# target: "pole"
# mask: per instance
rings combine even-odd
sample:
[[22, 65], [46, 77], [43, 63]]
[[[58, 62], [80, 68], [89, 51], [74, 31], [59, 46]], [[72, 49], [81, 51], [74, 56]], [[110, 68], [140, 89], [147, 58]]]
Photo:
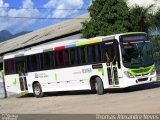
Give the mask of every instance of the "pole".
[[4, 98], [7, 98], [7, 93], [5, 85], [4, 74], [2, 71], [2, 78], [4, 91]]

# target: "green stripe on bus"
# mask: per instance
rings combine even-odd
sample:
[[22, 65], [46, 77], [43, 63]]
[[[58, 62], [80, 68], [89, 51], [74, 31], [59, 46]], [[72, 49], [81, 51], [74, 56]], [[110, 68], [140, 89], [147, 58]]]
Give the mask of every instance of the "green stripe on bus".
[[81, 42], [76, 43], [76, 46], [81, 46], [85, 45], [90, 44], [101, 42], [103, 41], [100, 39], [92, 39], [94, 40], [89, 40]]
[[13, 83], [12, 81], [13, 85], [15, 85], [17, 84], [16, 78], [14, 78]]
[[57, 75], [55, 72], [55, 80], [57, 81], [58, 80]]
[[129, 32], [127, 33], [122, 33], [122, 35], [126, 35], [139, 34], [147, 34], [144, 32]]
[[98, 71], [99, 72], [103, 73], [102, 74], [103, 77], [104, 75], [104, 69], [103, 68], [99, 68]]

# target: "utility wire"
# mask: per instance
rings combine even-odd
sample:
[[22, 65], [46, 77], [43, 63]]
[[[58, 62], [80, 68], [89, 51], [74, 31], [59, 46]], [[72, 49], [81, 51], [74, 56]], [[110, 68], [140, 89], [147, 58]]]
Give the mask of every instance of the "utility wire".
[[89, 9], [81, 8], [66, 8], [62, 9], [52, 8], [27, 8], [13, 7], [0, 7], [0, 8], [5, 9], [24, 9], [28, 10], [33, 9], [47, 9], [60, 10], [81, 10], [84, 11]]
[[88, 19], [90, 18], [81, 17], [71, 18], [73, 17], [69, 18], [71, 17], [63, 18], [53, 18], [55, 17], [51, 18], [39, 17], [23, 17], [19, 16], [21, 17], [17, 17], [5, 16], [0, 16], [0, 18], [13, 18], [26, 19]]

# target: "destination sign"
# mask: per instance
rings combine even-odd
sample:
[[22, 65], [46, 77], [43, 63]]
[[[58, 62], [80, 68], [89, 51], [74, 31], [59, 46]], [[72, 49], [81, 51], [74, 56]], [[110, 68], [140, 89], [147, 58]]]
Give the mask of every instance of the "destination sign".
[[133, 41], [131, 42], [136, 41], [146, 41], [147, 40], [145, 35], [135, 35], [137, 36], [133, 35], [135, 36], [123, 36], [122, 38], [124, 43], [125, 42], [130, 42]]

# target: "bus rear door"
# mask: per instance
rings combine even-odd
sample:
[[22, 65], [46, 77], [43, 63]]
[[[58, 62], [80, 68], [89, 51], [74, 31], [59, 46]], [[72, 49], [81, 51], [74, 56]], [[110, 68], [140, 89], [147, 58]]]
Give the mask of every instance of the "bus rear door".
[[26, 74], [27, 69], [26, 66], [26, 62], [25, 58], [23, 58], [19, 57], [21, 58], [16, 58], [16, 62], [15, 60], [16, 66], [16, 72], [17, 72], [19, 76], [20, 90], [23, 91], [28, 91], [27, 83], [26, 76], [27, 72]]

